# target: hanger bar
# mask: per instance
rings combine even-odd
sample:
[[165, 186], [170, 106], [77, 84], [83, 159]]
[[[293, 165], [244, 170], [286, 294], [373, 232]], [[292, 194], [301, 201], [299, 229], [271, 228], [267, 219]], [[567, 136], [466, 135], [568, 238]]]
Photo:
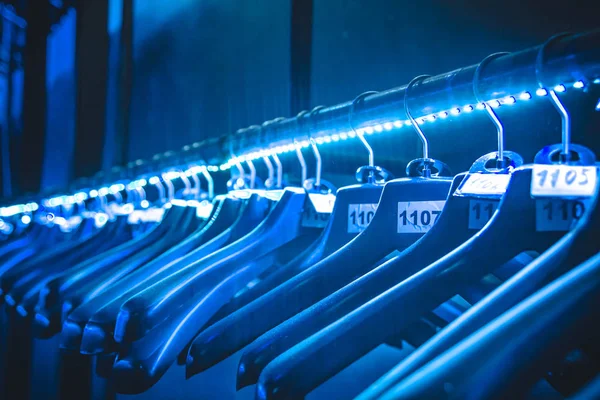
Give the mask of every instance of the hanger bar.
[[[600, 29], [592, 32], [570, 35], [556, 41], [547, 51], [543, 81], [550, 85], [594, 80], [600, 77]], [[426, 79], [411, 89], [407, 100], [410, 104], [411, 113], [416, 117], [433, 114], [469, 104], [476, 104], [472, 86], [473, 76], [478, 64], [475, 64]], [[508, 54], [490, 61], [480, 77], [479, 89], [482, 100], [498, 99], [527, 91], [534, 93], [538, 87], [535, 70], [537, 55], [541, 45], [525, 50]], [[405, 85], [365, 97], [359, 106], [353, 112], [353, 126], [358, 129], [400, 119], [404, 120], [408, 119], [404, 111]], [[348, 130], [348, 112], [353, 103], [350, 101], [324, 108], [311, 116], [310, 126], [315, 130], [310, 134], [315, 139], [324, 136]], [[297, 126], [307, 126], [308, 117], [304, 115], [299, 117], [287, 118], [268, 125], [262, 135], [272, 140], [271, 144], [289, 142], [305, 133], [298, 131]], [[246, 137], [247, 142], [253, 142], [252, 137]], [[240, 154], [245, 152], [241, 149]]]

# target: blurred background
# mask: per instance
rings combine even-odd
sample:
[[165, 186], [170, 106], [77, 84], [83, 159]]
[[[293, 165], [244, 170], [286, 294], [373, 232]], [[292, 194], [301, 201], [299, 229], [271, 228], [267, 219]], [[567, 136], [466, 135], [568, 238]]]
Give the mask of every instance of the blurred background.
[[[0, 3], [2, 40], [0, 83], [1, 174], [0, 197], [10, 197], [64, 186], [75, 179], [162, 152], [281, 116], [288, 116], [320, 104], [329, 105], [350, 100], [365, 90], [382, 90], [405, 84], [416, 75], [440, 73], [479, 62], [493, 51], [515, 51], [540, 44], [555, 32], [588, 30], [599, 26], [594, 0], [555, 1], [383, 0], [5, 0]], [[494, 128], [483, 115], [469, 125], [446, 124], [441, 128], [431, 128], [432, 152], [458, 170], [467, 168], [476, 157], [495, 148]], [[551, 121], [507, 117], [507, 149], [522, 151], [528, 162], [542, 145], [559, 141], [560, 119], [549, 104], [545, 106]], [[381, 136], [373, 140], [379, 162], [401, 175], [406, 161], [418, 155], [419, 143], [415, 136], [406, 141]], [[354, 170], [367, 159], [364, 150], [355, 144], [334, 154], [324, 154], [324, 176]], [[595, 135], [578, 135], [575, 118], [574, 141], [598, 141]], [[585, 127], [597, 127], [598, 117], [587, 114]], [[470, 151], [468, 157], [461, 156], [459, 138]], [[525, 146], [523, 133], [532, 135]]]

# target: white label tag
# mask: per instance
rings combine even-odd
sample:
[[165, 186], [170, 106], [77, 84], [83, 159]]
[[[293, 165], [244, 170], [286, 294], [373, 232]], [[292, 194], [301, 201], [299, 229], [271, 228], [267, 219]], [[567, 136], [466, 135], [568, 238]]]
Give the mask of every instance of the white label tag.
[[329, 218], [331, 214], [329, 213], [320, 213], [316, 211], [313, 207], [309, 205], [305, 210], [303, 214], [302, 221], [302, 227], [311, 227], [322, 228], [326, 226], [328, 222]]
[[308, 195], [311, 202], [315, 210], [319, 213], [326, 213], [331, 214], [335, 203], [336, 196], [333, 194], [329, 194], [309, 193]]
[[493, 196], [500, 196], [504, 194], [509, 183], [511, 175], [505, 174], [490, 174], [476, 173], [468, 176], [465, 181], [461, 183], [460, 187], [456, 190], [455, 194], [458, 195]]
[[398, 202], [398, 233], [424, 233], [430, 230], [440, 214], [445, 204], [445, 200], [440, 201], [427, 201], [405, 202]]
[[536, 231], [569, 231], [574, 225], [583, 215], [587, 206], [586, 201], [579, 200], [545, 199], [536, 200]]
[[348, 233], [358, 233], [363, 231], [369, 225], [373, 218], [377, 209], [378, 204], [372, 203], [374, 204], [350, 204], [348, 208]]
[[480, 229], [484, 227], [489, 221], [498, 207], [500, 201], [490, 200], [470, 200], [469, 205], [470, 203], [468, 226], [469, 229]]
[[531, 196], [538, 196], [567, 197], [586, 197], [593, 196], [595, 192], [597, 176], [597, 169], [593, 166], [546, 165], [538, 164], [534, 164], [533, 169], [531, 188]]

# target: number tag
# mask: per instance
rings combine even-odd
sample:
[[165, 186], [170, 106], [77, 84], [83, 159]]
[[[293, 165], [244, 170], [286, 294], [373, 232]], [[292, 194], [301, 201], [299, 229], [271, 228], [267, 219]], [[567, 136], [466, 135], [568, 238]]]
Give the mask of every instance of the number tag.
[[424, 233], [430, 230], [440, 214], [445, 204], [445, 200], [440, 201], [428, 201], [406, 202], [398, 202], [398, 233]]
[[468, 227], [470, 229], [480, 229], [484, 227], [489, 221], [498, 207], [500, 201], [490, 200], [470, 200], [470, 205]]
[[336, 197], [332, 194], [309, 193], [309, 199], [303, 215], [302, 226], [307, 227], [315, 227], [322, 228], [326, 226], [332, 212]]
[[584, 214], [586, 207], [586, 202], [579, 200], [545, 199], [536, 200], [536, 231], [569, 231], [574, 225]]
[[378, 204], [372, 203], [374, 204], [350, 204], [348, 208], [348, 233], [358, 233], [363, 231], [369, 225], [373, 218], [377, 209]]
[[455, 191], [454, 195], [461, 196], [485, 196], [500, 197], [505, 193], [511, 176], [507, 174], [491, 174], [475, 173], [469, 175], [461, 184], [459, 188]]
[[597, 175], [596, 167], [590, 166], [549, 165], [534, 164], [533, 169], [531, 188], [531, 196], [538, 196], [567, 197], [589, 197], [595, 194]]
[[302, 227], [311, 227], [322, 228], [326, 226], [328, 222], [329, 218], [331, 214], [329, 213], [319, 213], [311, 206], [305, 208], [302, 219]]

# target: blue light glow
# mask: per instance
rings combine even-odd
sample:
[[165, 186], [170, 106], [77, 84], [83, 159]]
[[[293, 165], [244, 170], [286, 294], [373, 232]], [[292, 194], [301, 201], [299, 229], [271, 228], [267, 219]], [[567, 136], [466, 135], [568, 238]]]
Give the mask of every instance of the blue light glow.
[[546, 96], [548, 93], [546, 89], [542, 88], [538, 88], [536, 91], [536, 95], [539, 96]]
[[402, 125], [402, 121], [398, 120], [397, 120], [393, 122], [394, 127], [399, 128], [400, 128], [404, 125]]
[[369, 134], [369, 135], [374, 133], [374, 131], [373, 127], [366, 127], [364, 130], [365, 133]]
[[383, 124], [383, 128], [388, 131], [392, 130], [394, 125], [390, 122], [387, 122]]
[[484, 110], [486, 108], [486, 104], [484, 103], [479, 103], [478, 105], [477, 103], [476, 109], [480, 110]]
[[434, 122], [436, 120], [436, 116], [434, 115], [429, 115], [427, 118], [428, 121], [430, 122]]
[[331, 137], [331, 139], [335, 142], [339, 141], [340, 139], [340, 135], [338, 134], [333, 134]]
[[600, 78], [595, 78], [597, 79], [594, 79], [593, 83], [596, 84], [600, 84]]
[[456, 116], [460, 114], [460, 109], [458, 108], [454, 108], [451, 110], [451, 114]]
[[471, 105], [468, 105], [463, 107], [463, 110], [468, 113], [468, 112], [472, 112], [474, 109], [475, 108]]
[[340, 133], [340, 139], [343, 140], [347, 140], [348, 138], [348, 134], [344, 132]]
[[512, 105], [516, 103], [516, 101], [515, 97], [511, 96], [506, 96], [502, 101], [502, 103], [509, 105]]
[[444, 111], [439, 113], [438, 112], [438, 116], [443, 119], [447, 118], [448, 116], [448, 112]]
[[379, 125], [375, 125], [374, 128], [375, 132], [379, 133], [383, 132], [384, 129], [382, 125], [378, 124]]
[[159, 183], [160, 182], [160, 178], [156, 176], [151, 177], [148, 181], [151, 185], [155, 185]]
[[554, 87], [554, 91], [557, 92], [561, 93], [566, 91], [566, 89], [564, 85], [560, 84]]
[[574, 88], [580, 89], [584, 87], [584, 82], [580, 80], [580, 81], [575, 82], [573, 85]]
[[103, 187], [98, 190], [98, 194], [101, 196], [105, 196], [109, 194], [109, 188], [107, 187]]
[[140, 206], [145, 209], [149, 207], [149, 202], [147, 200], [143, 200], [140, 202]]
[[32, 220], [30, 216], [28, 215], [23, 215], [21, 218], [21, 222], [26, 225], [27, 225], [32, 222], [30, 221]]
[[120, 184], [120, 183], [118, 184], [114, 184], [110, 186], [110, 192], [113, 194], [115, 194], [121, 191], [125, 190], [125, 188], [124, 184]]
[[493, 100], [488, 103], [492, 108], [497, 108], [501, 106], [501, 102], [498, 100]]
[[529, 92], [524, 92], [519, 95], [519, 99], [524, 100], [529, 100], [533, 97], [532, 96]]

